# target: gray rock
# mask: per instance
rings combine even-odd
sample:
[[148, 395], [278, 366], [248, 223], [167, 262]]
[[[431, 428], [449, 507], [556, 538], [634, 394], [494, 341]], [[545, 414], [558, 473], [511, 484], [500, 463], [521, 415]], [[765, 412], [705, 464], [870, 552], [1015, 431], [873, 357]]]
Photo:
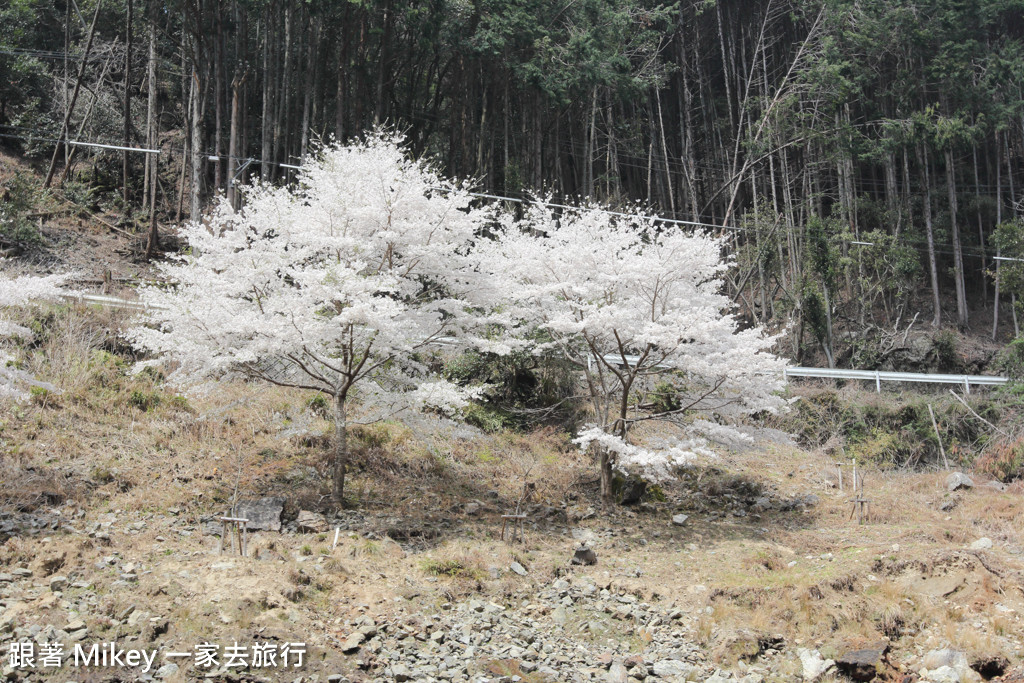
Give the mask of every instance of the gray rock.
[[597, 556], [594, 550], [585, 546], [576, 549], [570, 564], [577, 565], [597, 565]]
[[392, 665], [391, 668], [391, 675], [394, 680], [400, 683], [410, 680], [413, 676], [413, 671], [408, 665], [399, 662]]
[[357, 631], [349, 635], [342, 644], [341, 649], [344, 654], [351, 654], [358, 650], [365, 638], [364, 634]]
[[66, 589], [68, 584], [68, 580], [67, 577], [61, 576], [54, 576], [50, 578], [49, 585], [51, 591], [62, 591]]
[[651, 669], [651, 673], [660, 678], [675, 678], [679, 680], [686, 680], [692, 675], [694, 668], [692, 665], [680, 660], [674, 659], [666, 659], [654, 663]]
[[611, 665], [605, 676], [605, 680], [609, 683], [627, 683], [628, 679], [628, 673], [624, 664], [620, 661], [616, 660]]
[[965, 653], [952, 648], [945, 648], [928, 652], [921, 660], [921, 667], [930, 671], [925, 680], [932, 681], [936, 683], [946, 683], [952, 680], [956, 683], [970, 683], [981, 680], [981, 676], [971, 669]]
[[804, 648], [800, 648], [797, 652], [801, 661], [802, 669], [802, 673], [804, 681], [815, 681], [823, 675], [836, 664], [832, 659], [824, 660], [818, 651]]
[[841, 655], [836, 661], [836, 665], [839, 671], [856, 681], [871, 681], [884, 670], [884, 658], [889, 646], [888, 641], [882, 641], [869, 647], [848, 651]]
[[257, 499], [240, 500], [235, 509], [235, 516], [249, 520], [246, 527], [250, 531], [272, 531], [276, 532], [281, 530], [281, 516], [285, 501], [284, 497], [265, 497]]
[[969, 549], [974, 550], [985, 550], [990, 549], [994, 546], [992, 540], [987, 537], [982, 537], [970, 544]]
[[688, 515], [682, 514], [677, 514], [672, 517], [672, 524], [676, 526], [684, 526], [688, 519]]
[[954, 472], [947, 476], [945, 483], [946, 487], [949, 491], [954, 491], [963, 488], [972, 488], [974, 484], [973, 480], [965, 474], [958, 472]]
[[623, 505], [635, 505], [641, 501], [647, 489], [647, 482], [641, 479], [632, 478], [624, 482], [621, 487], [619, 493], [620, 503]]
[[963, 679], [955, 669], [949, 666], [943, 666], [933, 670], [926, 670], [927, 673], [922, 680], [928, 683], [966, 683], [967, 679]]
[[513, 561], [510, 566], [511, 571], [521, 576], [525, 576], [527, 574], [527, 570], [518, 562]]
[[315, 512], [304, 510], [300, 511], [296, 519], [296, 525], [299, 530], [315, 532], [324, 532], [328, 530], [329, 526], [324, 516]]
[[155, 678], [161, 679], [168, 678], [176, 674], [179, 670], [178, 665], [172, 662], [170, 662], [160, 667], [155, 673]]

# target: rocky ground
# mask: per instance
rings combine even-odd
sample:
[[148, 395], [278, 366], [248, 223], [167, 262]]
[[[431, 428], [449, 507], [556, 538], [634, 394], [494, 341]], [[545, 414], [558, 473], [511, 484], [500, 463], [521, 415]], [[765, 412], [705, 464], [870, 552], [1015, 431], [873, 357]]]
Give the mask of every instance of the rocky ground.
[[[220, 528], [212, 512], [196, 505], [147, 510], [90, 510], [73, 503], [3, 516], [0, 529], [7, 539], [0, 550], [0, 643], [5, 653], [3, 676], [9, 680], [191, 680], [195, 679], [321, 681], [715, 681], [870, 680], [975, 681], [1013, 673], [1021, 657], [1021, 548], [1007, 530], [958, 545], [959, 510], [1000, 509], [1015, 525], [1019, 494], [940, 475], [901, 475], [875, 487], [877, 503], [898, 492], [911, 507], [925, 498], [944, 525], [930, 533], [920, 526], [921, 515], [902, 517], [897, 504], [866, 525], [840, 524], [848, 502], [807, 455], [788, 455], [789, 476], [759, 483], [723, 468], [683, 483], [666, 499], [605, 512], [584, 503], [533, 507], [524, 543], [495, 539], [503, 504], [498, 493], [460, 503], [441, 514], [414, 519], [386, 510], [353, 510], [336, 514], [286, 510], [281, 531], [260, 531], [247, 538], [248, 558], [220, 550]], [[155, 653], [152, 666], [75, 666], [70, 656], [75, 646], [109, 642]], [[302, 642], [306, 651], [302, 667], [253, 666], [252, 656], [230, 663], [227, 647]], [[39, 665], [44, 643], [64, 643], [65, 660], [60, 668]], [[33, 643], [37, 668], [11, 666], [12, 646]], [[220, 656], [201, 666], [193, 655], [204, 642], [216, 647]], [[593, 551], [594, 564], [572, 564], [573, 551], [584, 545]]]

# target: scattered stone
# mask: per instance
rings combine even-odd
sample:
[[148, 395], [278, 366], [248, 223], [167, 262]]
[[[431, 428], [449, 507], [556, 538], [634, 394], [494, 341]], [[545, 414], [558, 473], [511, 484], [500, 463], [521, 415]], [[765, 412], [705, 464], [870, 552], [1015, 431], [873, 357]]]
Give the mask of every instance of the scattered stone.
[[972, 479], [963, 473], [958, 472], [954, 472], [947, 476], [945, 483], [946, 487], [949, 491], [955, 491], [964, 488], [970, 488], [974, 487], [974, 483]]
[[314, 512], [304, 510], [300, 511], [296, 519], [296, 526], [300, 531], [319, 532], [324, 532], [328, 530], [329, 526], [325, 517], [321, 514]]
[[971, 679], [962, 679], [958, 672], [950, 666], [943, 666], [933, 670], [922, 669], [923, 676], [922, 681], [929, 683], [968, 683]]
[[674, 677], [679, 680], [688, 680], [694, 670], [693, 666], [683, 661], [672, 659], [656, 661], [651, 669], [651, 673], [658, 677], [663, 678], [670, 679]]
[[341, 649], [344, 654], [351, 654], [357, 651], [363, 642], [365, 638], [364, 634], [357, 631], [349, 635], [342, 644]]
[[50, 590], [56, 592], [65, 590], [68, 585], [68, 579], [64, 576], [54, 576], [50, 578], [49, 584]]
[[990, 549], [994, 546], [992, 540], [987, 537], [982, 537], [970, 544], [969, 549], [974, 550], [985, 550]]
[[620, 488], [619, 493], [620, 503], [625, 506], [634, 505], [640, 502], [645, 494], [647, 489], [647, 482], [638, 478], [632, 478], [623, 482]]
[[622, 662], [614, 660], [605, 676], [605, 680], [609, 683], [627, 683], [629, 675], [625, 666]]
[[990, 489], [994, 490], [998, 492], [1005, 492], [1007, 489], [1007, 485], [997, 480], [993, 480], [986, 482], [983, 486]]
[[922, 668], [929, 671], [926, 680], [944, 683], [951, 680], [957, 683], [970, 683], [981, 680], [981, 676], [970, 668], [965, 652], [950, 648], [929, 651], [922, 659], [921, 664]]
[[857, 681], [871, 681], [885, 669], [884, 658], [889, 646], [888, 641], [882, 641], [864, 648], [847, 651], [836, 660], [836, 665], [840, 672]]
[[257, 499], [251, 499], [239, 501], [236, 507], [234, 516], [241, 518], [248, 519], [247, 531], [268, 531], [279, 532], [282, 526], [281, 517], [285, 501], [284, 497], [264, 497]]
[[513, 561], [510, 566], [511, 571], [521, 576], [525, 576], [527, 574], [527, 570], [518, 562]]
[[676, 526], [684, 526], [688, 519], [688, 515], [684, 514], [677, 514], [672, 517], [672, 524]]
[[479, 514], [482, 508], [481, 504], [477, 502], [469, 502], [464, 505], [463, 509], [465, 513], [470, 516], [475, 516]]
[[576, 549], [570, 564], [577, 565], [597, 565], [597, 556], [594, 550], [585, 546]]
[[28, 578], [34, 575], [33, 574], [32, 570], [25, 568], [15, 568], [10, 572], [14, 577], [19, 578]]
[[81, 619], [74, 619], [66, 624], [63, 629], [63, 630], [69, 633], [81, 630], [85, 630], [87, 627], [86, 623]]
[[179, 670], [178, 665], [172, 662], [165, 664], [158, 669], [155, 674], [155, 678], [162, 679], [169, 678], [175, 675]]
[[835, 666], [835, 662], [831, 659], [825, 660], [817, 650], [813, 650], [801, 648], [796, 651], [801, 661], [803, 679], [807, 682], [815, 681]]

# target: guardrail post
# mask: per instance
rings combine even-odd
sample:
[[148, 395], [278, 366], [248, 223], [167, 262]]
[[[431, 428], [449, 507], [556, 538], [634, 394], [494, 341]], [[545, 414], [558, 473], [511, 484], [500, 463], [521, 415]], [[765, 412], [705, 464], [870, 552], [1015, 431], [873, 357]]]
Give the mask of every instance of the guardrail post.
[[964, 379], [965, 392], [966, 394], [970, 394], [970, 385], [968, 379], [969, 378], [965, 375], [963, 379]]
[[880, 393], [881, 389], [880, 378], [880, 374], [878, 370], [875, 371], [876, 389], [876, 393]]

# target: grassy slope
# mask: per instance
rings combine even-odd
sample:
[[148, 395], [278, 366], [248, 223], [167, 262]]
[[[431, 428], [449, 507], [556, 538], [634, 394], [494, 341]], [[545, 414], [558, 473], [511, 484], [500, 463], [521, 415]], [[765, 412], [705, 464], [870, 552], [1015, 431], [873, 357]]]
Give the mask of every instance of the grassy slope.
[[[849, 492], [835, 488], [833, 459], [823, 453], [767, 443], [744, 453], [733, 453], [666, 489], [666, 501], [591, 515], [595, 469], [557, 433], [476, 435], [391, 423], [357, 431], [358, 468], [351, 478], [351, 529], [334, 550], [330, 534], [257, 534], [251, 547], [269, 560], [216, 557], [217, 538], [200, 534], [203, 517], [227, 511], [232, 497], [279, 493], [289, 498], [286, 515], [324, 503], [323, 421], [307, 411], [308, 394], [228, 384], [203, 397], [184, 399], [150, 375], [130, 377], [114, 329], [123, 322], [104, 312], [52, 308], [34, 315], [40, 333], [34, 347], [23, 349], [26, 366], [64, 389], [60, 395], [37, 395], [29, 404], [0, 407], [0, 475], [5, 483], [2, 507], [12, 520], [55, 522], [56, 528], [14, 533], [0, 547], [0, 567], [33, 567], [35, 576], [19, 584], [0, 584], [3, 616], [15, 625], [63, 625], [80, 614], [89, 626], [89, 640], [133, 636], [168, 647], [268, 637], [308, 641], [317, 651], [323, 671], [353, 671], [356, 663], [334, 647], [356, 617], [435, 611], [444, 602], [480, 595], [500, 603], [525, 595], [563, 570], [575, 544], [570, 528], [592, 531], [599, 565], [578, 570], [609, 586], [683, 609], [682, 633], [730, 663], [729, 636], [748, 628], [783, 634], [790, 646], [818, 646], [826, 656], [882, 636], [892, 639], [896, 664], [912, 666], [922, 652], [952, 644], [977, 657], [1003, 656], [1016, 663], [1022, 658], [1021, 526], [1024, 510], [1018, 485], [1005, 493], [980, 487], [965, 493], [946, 493], [943, 473], [866, 470], [873, 517], [866, 526], [850, 520]], [[512, 508], [526, 479], [537, 484], [535, 522], [522, 545], [500, 542], [500, 514]], [[48, 573], [83, 583], [58, 595], [48, 589]], [[619, 631], [629, 648], [644, 648], [642, 627]], [[993, 539], [993, 550], [971, 552], [966, 546], [982, 535]], [[514, 559], [530, 568], [525, 578], [507, 571]], [[787, 505], [809, 493], [820, 499], [808, 507]], [[691, 515], [685, 527], [669, 524], [677, 510]], [[589, 637], [582, 624], [568, 624], [571, 637]], [[287, 436], [300, 425], [308, 436]], [[132, 605], [137, 616], [119, 618]]]

